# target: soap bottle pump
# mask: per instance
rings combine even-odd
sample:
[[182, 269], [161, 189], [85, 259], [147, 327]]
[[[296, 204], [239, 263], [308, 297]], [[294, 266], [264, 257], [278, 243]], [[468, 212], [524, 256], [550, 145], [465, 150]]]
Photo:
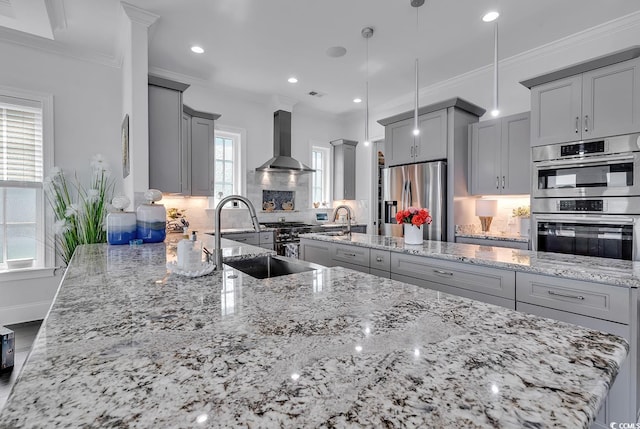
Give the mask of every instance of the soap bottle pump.
[[189, 267], [193, 268], [197, 268], [202, 262], [202, 242], [197, 240], [197, 231], [192, 231], [189, 242], [190, 242], [189, 250], [187, 254], [187, 258], [186, 262]]

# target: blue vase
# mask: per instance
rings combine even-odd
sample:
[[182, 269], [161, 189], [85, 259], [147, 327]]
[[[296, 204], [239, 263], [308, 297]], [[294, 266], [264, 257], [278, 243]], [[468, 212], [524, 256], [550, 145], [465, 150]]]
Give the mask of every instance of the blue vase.
[[136, 223], [136, 214], [133, 212], [115, 212], [107, 214], [107, 242], [112, 245], [117, 245], [128, 244], [130, 240], [135, 239], [137, 226]]
[[138, 239], [142, 239], [144, 243], [152, 243], [163, 242], [166, 237], [166, 210], [164, 205], [151, 203], [140, 205], [137, 210], [137, 226], [136, 235]]

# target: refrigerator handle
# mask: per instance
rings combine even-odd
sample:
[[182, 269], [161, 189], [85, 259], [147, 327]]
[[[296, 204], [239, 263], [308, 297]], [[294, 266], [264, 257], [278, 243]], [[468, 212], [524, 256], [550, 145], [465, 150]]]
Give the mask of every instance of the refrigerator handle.
[[412, 183], [409, 181], [407, 181], [407, 203], [405, 208], [407, 208], [411, 206], [413, 201], [412, 192]]

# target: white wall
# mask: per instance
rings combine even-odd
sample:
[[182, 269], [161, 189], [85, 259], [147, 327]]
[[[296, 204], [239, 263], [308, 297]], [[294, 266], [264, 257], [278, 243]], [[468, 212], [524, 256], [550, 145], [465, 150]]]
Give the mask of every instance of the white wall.
[[[86, 184], [90, 173], [90, 158], [97, 153], [102, 153], [111, 165], [118, 189], [122, 189], [122, 174], [120, 153], [121, 96], [121, 75], [119, 69], [69, 58], [26, 47], [17, 46], [0, 41], [0, 56], [3, 60], [0, 69], [0, 85], [51, 94], [54, 98], [54, 164], [69, 172], [77, 171], [81, 180]], [[48, 277], [29, 280], [15, 280], [0, 282], [0, 324], [17, 323], [44, 317], [57, 288], [59, 277]]]

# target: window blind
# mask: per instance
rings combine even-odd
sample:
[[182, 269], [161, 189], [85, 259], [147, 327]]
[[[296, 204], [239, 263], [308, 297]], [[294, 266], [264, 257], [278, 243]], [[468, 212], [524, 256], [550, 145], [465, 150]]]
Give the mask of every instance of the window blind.
[[23, 182], [43, 182], [43, 153], [42, 130], [42, 109], [25, 100], [24, 104], [18, 99], [11, 99], [18, 102], [9, 103], [10, 97], [0, 97], [0, 181]]

